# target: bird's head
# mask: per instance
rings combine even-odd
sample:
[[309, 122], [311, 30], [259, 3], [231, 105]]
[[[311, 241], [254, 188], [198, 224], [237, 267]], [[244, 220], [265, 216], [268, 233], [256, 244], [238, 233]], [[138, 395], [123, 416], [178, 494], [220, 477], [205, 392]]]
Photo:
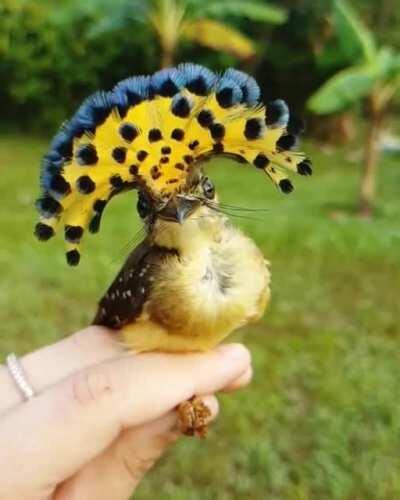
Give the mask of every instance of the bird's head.
[[213, 182], [206, 176], [199, 173], [190, 187], [181, 192], [175, 193], [164, 199], [156, 198], [144, 190], [139, 190], [137, 205], [138, 214], [145, 226], [147, 232], [155, 243], [160, 245], [178, 249], [182, 243], [192, 238], [194, 233], [201, 227], [206, 231], [211, 229], [215, 223], [218, 213], [217, 196]]
[[138, 195], [137, 208], [139, 216], [146, 224], [150, 231], [157, 221], [165, 221], [175, 223], [182, 224], [189, 218], [195, 215], [200, 207], [205, 206], [209, 206], [216, 203], [216, 194], [213, 182], [206, 176], [200, 175], [193, 183], [190, 188], [184, 191], [173, 194], [166, 198], [156, 198], [144, 190], [140, 190]]

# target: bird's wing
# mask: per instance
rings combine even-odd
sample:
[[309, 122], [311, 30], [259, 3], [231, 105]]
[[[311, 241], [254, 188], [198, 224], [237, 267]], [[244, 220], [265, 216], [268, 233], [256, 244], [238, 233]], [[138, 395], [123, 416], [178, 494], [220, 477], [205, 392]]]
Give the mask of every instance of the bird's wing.
[[171, 254], [170, 250], [155, 245], [151, 245], [147, 238], [135, 248], [129, 256], [113, 282], [99, 302], [98, 309], [92, 324], [100, 325], [115, 329], [121, 328], [128, 323], [134, 322], [140, 315], [149, 296], [154, 275], [157, 274], [157, 267], [161, 260]]

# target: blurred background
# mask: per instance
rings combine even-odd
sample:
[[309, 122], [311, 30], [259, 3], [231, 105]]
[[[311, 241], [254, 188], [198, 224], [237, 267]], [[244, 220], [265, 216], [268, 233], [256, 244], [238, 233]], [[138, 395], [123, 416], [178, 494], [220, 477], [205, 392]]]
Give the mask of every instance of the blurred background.
[[205, 442], [184, 439], [141, 485], [136, 498], [185, 500], [230, 499], [399, 499], [400, 493], [400, 336], [398, 304], [400, 288], [400, 119], [400, 0], [314, 0], [148, 0], [0, 0], [0, 234], [0, 354], [28, 352], [88, 324], [95, 310], [95, 304], [129, 252], [131, 240], [138, 227], [135, 192], [116, 199], [105, 214], [101, 235], [87, 240], [81, 264], [77, 270], [65, 266], [62, 240], [42, 245], [32, 238], [40, 161], [52, 135], [83, 99], [98, 88], [109, 89], [120, 79], [183, 61], [197, 62], [219, 71], [230, 65], [254, 74], [261, 86], [265, 100], [284, 97], [298, 116], [305, 117], [307, 126], [302, 147], [313, 161], [316, 174], [310, 179], [295, 179], [296, 191], [288, 197], [279, 193], [253, 169], [239, 168], [229, 160], [212, 161], [208, 169], [224, 202], [268, 209], [248, 219], [239, 217], [233, 221], [254, 238], [272, 263], [273, 301], [263, 321], [234, 335], [252, 350], [255, 369], [253, 385], [243, 393], [221, 398], [221, 416]]

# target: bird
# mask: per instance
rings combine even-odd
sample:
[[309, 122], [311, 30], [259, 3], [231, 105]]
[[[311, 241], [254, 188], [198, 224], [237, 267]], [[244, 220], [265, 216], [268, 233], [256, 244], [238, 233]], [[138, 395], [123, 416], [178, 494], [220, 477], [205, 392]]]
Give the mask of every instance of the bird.
[[[124, 345], [134, 352], [160, 351], [167, 352], [207, 351], [222, 342], [231, 332], [261, 317], [270, 299], [270, 265], [255, 243], [231, 222], [220, 204], [214, 184], [205, 170], [209, 160], [216, 156], [227, 156], [254, 167], [266, 174], [283, 193], [288, 194], [294, 189], [287, 172], [308, 176], [312, 174], [312, 162], [298, 150], [299, 135], [303, 132], [303, 124], [292, 117], [285, 101], [278, 98], [263, 105], [259, 86], [253, 77], [231, 67], [219, 75], [201, 65], [183, 63], [174, 68], [163, 69], [150, 76], [131, 77], [120, 82], [110, 91], [97, 92], [84, 101], [71, 120], [65, 123], [56, 135], [43, 159], [40, 180], [42, 193], [36, 203], [40, 216], [34, 232], [39, 240], [48, 241], [60, 227], [64, 229], [67, 262], [74, 267], [80, 262], [81, 244], [85, 231], [98, 232], [105, 207], [114, 196], [129, 190], [138, 191], [137, 210], [145, 231], [145, 238], [130, 254], [112, 283], [99, 302], [93, 324], [105, 326], [117, 332]], [[195, 397], [179, 406], [181, 429], [187, 435], [205, 435], [208, 411], [200, 398]]]

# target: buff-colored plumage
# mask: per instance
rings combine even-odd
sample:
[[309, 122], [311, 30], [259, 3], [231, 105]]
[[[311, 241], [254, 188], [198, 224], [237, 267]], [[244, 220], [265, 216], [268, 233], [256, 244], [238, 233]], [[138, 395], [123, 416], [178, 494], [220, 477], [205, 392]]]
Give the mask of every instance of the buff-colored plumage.
[[151, 293], [140, 316], [121, 329], [123, 342], [134, 351], [147, 351], [151, 350], [176, 351], [208, 350], [222, 341], [228, 334], [250, 322], [258, 320], [263, 314], [270, 295], [270, 276], [268, 263], [254, 243], [240, 231], [230, 224], [225, 216], [215, 212], [206, 207], [202, 207], [181, 225], [171, 222], [162, 222], [162, 230], [154, 228], [155, 239], [154, 244], [176, 250], [179, 254], [179, 258], [173, 255], [166, 259], [162, 259], [150, 270], [144, 269], [153, 276]]

